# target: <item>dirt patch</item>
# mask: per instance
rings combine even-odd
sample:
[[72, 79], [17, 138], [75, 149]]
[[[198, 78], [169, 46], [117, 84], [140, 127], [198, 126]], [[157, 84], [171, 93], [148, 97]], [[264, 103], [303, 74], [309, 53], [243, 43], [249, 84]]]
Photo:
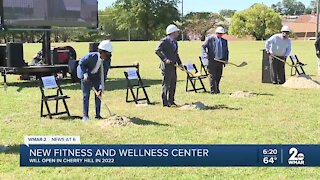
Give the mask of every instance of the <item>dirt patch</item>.
[[9, 124], [13, 122], [14, 121], [10, 119], [6, 119], [4, 122], [5, 124]]
[[235, 92], [230, 94], [230, 97], [239, 98], [247, 98], [257, 95], [253, 93], [248, 91], [237, 91]]
[[101, 120], [99, 123], [100, 127], [104, 128], [115, 127], [121, 127], [133, 125], [133, 124], [132, 120], [128, 117], [124, 116], [115, 115], [108, 118], [109, 119]]
[[316, 89], [320, 88], [320, 83], [312, 79], [310, 76], [306, 75], [301, 75], [297, 76], [293, 76], [288, 79], [282, 86], [286, 88], [301, 89]]
[[204, 104], [201, 102], [193, 102], [195, 103], [187, 104], [186, 104], [180, 107], [179, 109], [184, 110], [190, 110], [194, 109], [199, 110], [205, 110], [209, 108]]

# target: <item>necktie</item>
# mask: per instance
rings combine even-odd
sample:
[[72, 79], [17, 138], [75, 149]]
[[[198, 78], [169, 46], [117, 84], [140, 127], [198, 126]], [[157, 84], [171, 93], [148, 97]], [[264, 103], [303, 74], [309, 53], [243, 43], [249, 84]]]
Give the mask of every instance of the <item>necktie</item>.
[[173, 39], [171, 42], [174, 48], [174, 51], [176, 51], [176, 47], [177, 49], [175, 41]]
[[221, 40], [222, 39], [218, 38], [217, 45], [217, 55], [220, 60], [222, 57], [222, 47]]

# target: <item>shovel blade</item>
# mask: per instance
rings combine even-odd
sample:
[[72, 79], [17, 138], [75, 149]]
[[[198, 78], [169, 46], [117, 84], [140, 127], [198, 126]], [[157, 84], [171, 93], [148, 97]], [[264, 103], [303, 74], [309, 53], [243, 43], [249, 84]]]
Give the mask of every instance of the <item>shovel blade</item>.
[[247, 62], [243, 62], [236, 67], [243, 67], [249, 64]]

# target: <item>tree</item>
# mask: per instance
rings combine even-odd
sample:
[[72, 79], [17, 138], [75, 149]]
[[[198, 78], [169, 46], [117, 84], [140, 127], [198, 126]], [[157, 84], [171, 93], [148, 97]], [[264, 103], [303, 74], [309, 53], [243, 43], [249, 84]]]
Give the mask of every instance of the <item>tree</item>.
[[116, 13], [118, 12], [115, 7], [109, 7], [105, 9], [106, 10], [100, 12], [99, 15], [99, 22], [100, 26], [102, 26], [104, 34], [106, 34], [110, 39], [115, 40], [129, 40], [127, 39], [128, 35], [128, 29], [124, 28], [118, 28], [117, 24], [116, 22], [119, 15]]
[[28, 43], [38, 42], [40, 38], [41, 39], [43, 32], [37, 31], [12, 31], [8, 30], [4, 29], [6, 30], [0, 30], [0, 43], [4, 43], [17, 41], [24, 42], [30, 42]]
[[273, 4], [271, 5], [272, 9], [276, 12], [288, 15], [300, 15], [304, 13], [306, 8], [304, 4], [302, 2], [294, 0], [282, 0], [282, 2], [277, 2], [279, 3]]
[[281, 2], [277, 2], [279, 3], [273, 4], [272, 3], [271, 7], [274, 11], [278, 13], [282, 13], [282, 11], [283, 7]]
[[[161, 28], [164, 28], [169, 24], [174, 22], [180, 20], [180, 16], [177, 9], [177, 5], [178, 1], [176, 0], [117, 0], [114, 5], [115, 11], [118, 16], [114, 19], [119, 30], [127, 30], [131, 29], [131, 30], [143, 32], [144, 40], [149, 40], [155, 38], [156, 32]], [[162, 33], [164, 30], [162, 29]]]
[[185, 16], [186, 22], [186, 29], [193, 32], [195, 34], [197, 34], [206, 35], [208, 30], [209, 30], [216, 27], [218, 25], [226, 26], [226, 22], [225, 18], [221, 16], [222, 15], [216, 13], [202, 12], [191, 12]]
[[304, 4], [303, 3], [299, 1], [299, 2], [296, 3], [294, 9], [293, 10], [293, 14], [296, 15], [302, 15], [304, 12], [306, 8]]
[[232, 19], [231, 25], [229, 29], [229, 33], [241, 37], [248, 35], [255, 37], [257, 41], [258, 40], [265, 39], [269, 37], [273, 34], [279, 31], [282, 25], [280, 15], [267, 6], [263, 4], [254, 4], [254, 5], [250, 7], [250, 8], [240, 12], [235, 13], [235, 14]]
[[311, 0], [310, 5], [309, 4], [308, 8], [305, 9], [305, 14], [312, 14], [316, 13], [317, 9], [316, 4], [317, 6], [316, 0]]
[[222, 10], [220, 10], [219, 13], [221, 16], [228, 18], [230, 18], [235, 14], [236, 10], [224, 9]]

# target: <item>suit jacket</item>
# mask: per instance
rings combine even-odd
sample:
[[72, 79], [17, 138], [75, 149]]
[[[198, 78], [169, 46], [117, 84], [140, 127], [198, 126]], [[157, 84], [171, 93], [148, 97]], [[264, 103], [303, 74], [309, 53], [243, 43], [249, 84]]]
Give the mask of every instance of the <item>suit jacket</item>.
[[[86, 73], [87, 73], [90, 80], [93, 81], [98, 81], [101, 85], [101, 77], [100, 79], [101, 68], [99, 68], [98, 72], [95, 74], [91, 74], [91, 72], [94, 68], [99, 58], [100, 54], [97, 52], [93, 52], [89, 53], [80, 59], [77, 69], [77, 75], [79, 79], [83, 79], [83, 75]], [[111, 63], [111, 59], [107, 60], [103, 60], [104, 72], [104, 81], [105, 81], [107, 77], [107, 73], [110, 67]]]
[[[176, 41], [172, 42], [172, 41], [169, 36], [166, 37], [160, 40], [160, 43], [155, 52], [159, 56], [161, 60], [160, 64], [160, 68], [163, 70], [167, 68], [174, 68], [175, 63], [176, 64], [181, 65], [181, 61], [178, 52], [178, 45]], [[168, 59], [172, 61], [172, 63], [170, 64], [165, 64], [165, 60]]]
[[315, 44], [316, 54], [319, 59], [320, 57], [320, 53], [317, 53], [317, 51], [320, 51], [320, 38], [319, 36], [316, 40]]
[[[215, 50], [216, 44], [214, 43], [217, 38], [216, 36], [211, 36], [205, 41], [201, 48], [202, 48], [202, 52], [207, 54], [208, 55], [208, 59], [212, 61], [215, 58], [216, 54]], [[220, 60], [228, 61], [229, 57], [228, 43], [226, 39], [222, 38], [221, 37], [222, 49], [222, 59]]]

